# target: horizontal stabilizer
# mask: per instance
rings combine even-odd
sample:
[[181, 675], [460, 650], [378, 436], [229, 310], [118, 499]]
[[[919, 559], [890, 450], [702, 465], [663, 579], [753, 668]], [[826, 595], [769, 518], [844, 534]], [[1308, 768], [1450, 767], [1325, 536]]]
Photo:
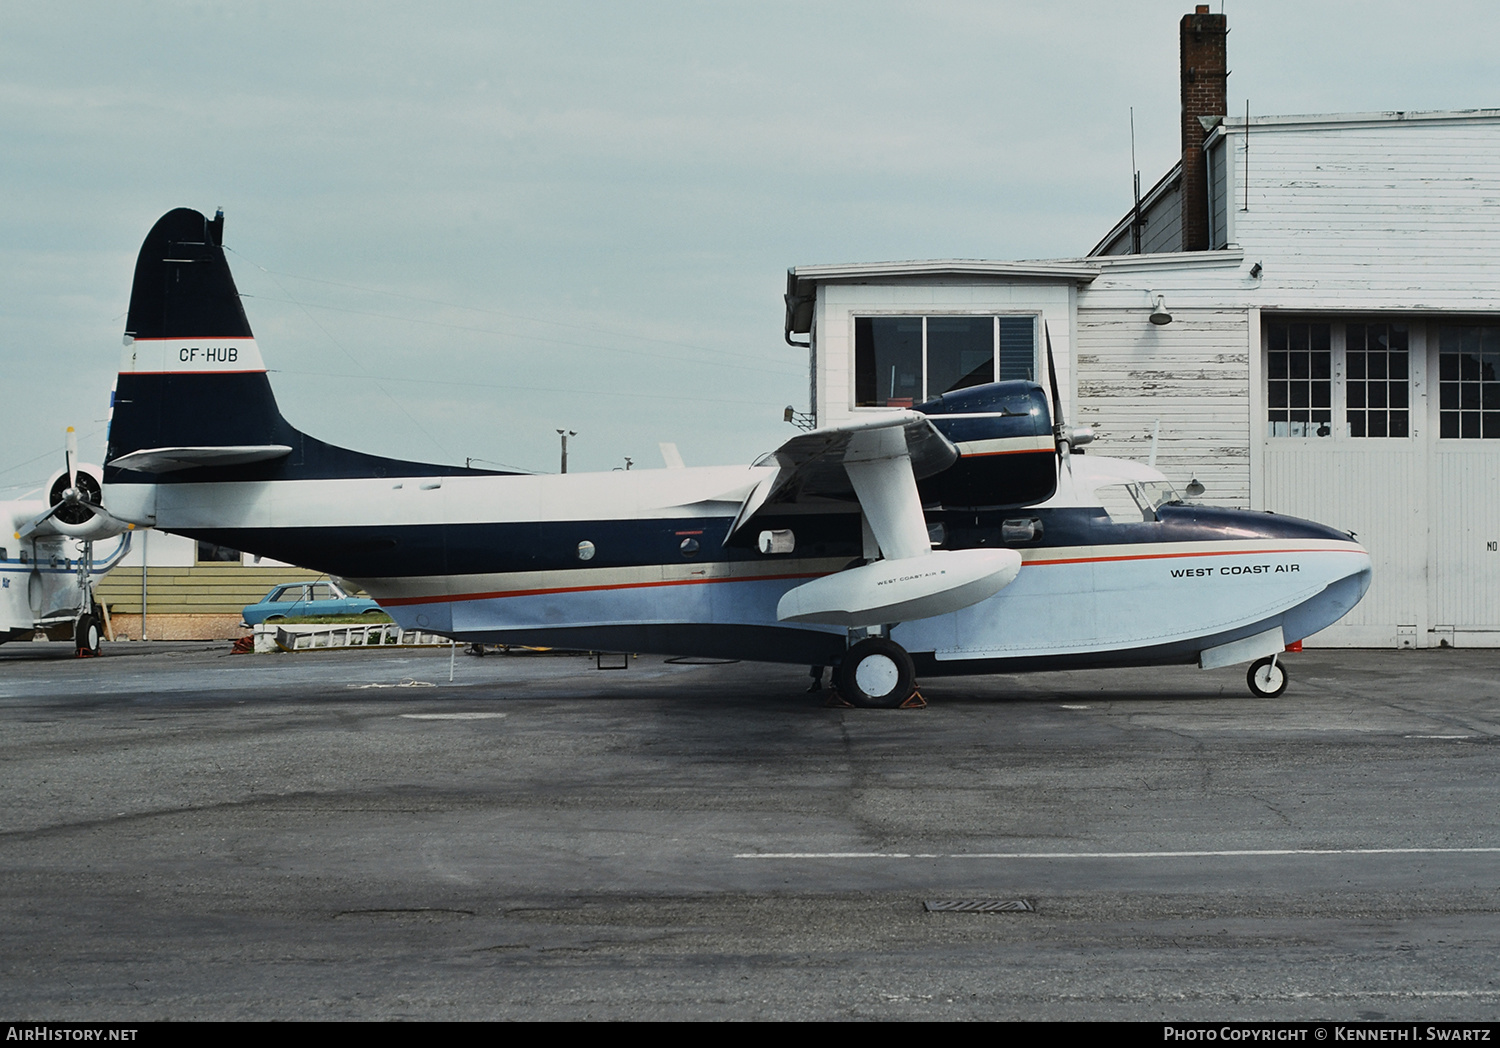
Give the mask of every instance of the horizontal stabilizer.
[[157, 474], [195, 468], [239, 465], [283, 458], [292, 452], [291, 446], [280, 444], [264, 445], [205, 446], [199, 447], [163, 447], [138, 450], [111, 460], [106, 464], [113, 468]]
[[1017, 577], [1023, 560], [1014, 549], [969, 549], [949, 551], [934, 551], [924, 556], [899, 560], [883, 560], [818, 578], [788, 591], [778, 602], [777, 617], [782, 622], [802, 622], [849, 626], [872, 626], [947, 614], [972, 605], [993, 596]]

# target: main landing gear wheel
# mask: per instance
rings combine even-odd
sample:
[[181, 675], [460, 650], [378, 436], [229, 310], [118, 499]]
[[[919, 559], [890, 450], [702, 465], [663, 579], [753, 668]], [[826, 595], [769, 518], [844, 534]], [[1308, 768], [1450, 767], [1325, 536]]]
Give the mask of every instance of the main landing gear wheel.
[[871, 637], [861, 641], [848, 649], [836, 671], [835, 682], [840, 694], [856, 707], [893, 709], [899, 707], [910, 698], [915, 689], [915, 670], [911, 657], [902, 647], [883, 637]]
[[100, 632], [97, 620], [91, 615], [85, 612], [77, 621], [75, 625], [75, 645], [79, 658], [100, 655]]
[[1277, 697], [1285, 691], [1288, 683], [1288, 676], [1282, 663], [1273, 655], [1256, 661], [1250, 665], [1247, 675], [1247, 682], [1250, 690], [1256, 697], [1267, 698]]

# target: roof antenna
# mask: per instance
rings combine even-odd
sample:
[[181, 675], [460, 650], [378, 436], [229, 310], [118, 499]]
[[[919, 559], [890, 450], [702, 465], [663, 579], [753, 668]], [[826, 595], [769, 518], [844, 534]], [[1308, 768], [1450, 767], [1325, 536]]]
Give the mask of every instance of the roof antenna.
[[1244, 205], [1241, 211], [1248, 212], [1249, 185], [1248, 170], [1248, 159], [1250, 128], [1250, 104], [1247, 96], [1244, 137], [1244, 176]]
[[1140, 174], [1137, 164], [1135, 142], [1135, 134], [1132, 105], [1130, 109], [1130, 127], [1133, 177], [1134, 189], [1134, 216], [1132, 224], [1132, 254], [1138, 254], [1142, 253], [1142, 223], [1140, 189]]

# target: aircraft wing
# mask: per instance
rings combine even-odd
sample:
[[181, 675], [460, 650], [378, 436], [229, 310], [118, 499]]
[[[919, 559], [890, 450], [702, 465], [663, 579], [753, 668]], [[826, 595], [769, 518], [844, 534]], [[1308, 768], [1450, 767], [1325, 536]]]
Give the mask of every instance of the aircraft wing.
[[749, 522], [765, 506], [805, 501], [857, 499], [868, 534], [879, 548], [879, 558], [798, 585], [778, 599], [778, 620], [865, 627], [950, 613], [988, 598], [1015, 579], [1022, 563], [1019, 553], [1010, 549], [932, 550], [916, 481], [954, 466], [960, 451], [921, 413], [905, 412], [794, 437], [761, 463], [778, 467], [746, 499], [730, 533]]
[[766, 506], [807, 501], [857, 499], [886, 557], [894, 559], [915, 555], [929, 548], [916, 481], [951, 467], [958, 460], [959, 451], [922, 413], [899, 412], [852, 424], [818, 430], [792, 438], [758, 464], [778, 467], [747, 496], [729, 534], [734, 534]]

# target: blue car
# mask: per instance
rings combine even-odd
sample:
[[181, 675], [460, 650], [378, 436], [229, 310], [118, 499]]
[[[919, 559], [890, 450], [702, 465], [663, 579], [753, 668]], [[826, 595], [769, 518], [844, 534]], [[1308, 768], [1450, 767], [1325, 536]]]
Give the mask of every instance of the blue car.
[[266, 622], [290, 618], [319, 616], [378, 615], [382, 613], [377, 603], [372, 599], [349, 597], [336, 583], [326, 580], [285, 584], [274, 587], [261, 601], [243, 608], [243, 626], [250, 627]]

